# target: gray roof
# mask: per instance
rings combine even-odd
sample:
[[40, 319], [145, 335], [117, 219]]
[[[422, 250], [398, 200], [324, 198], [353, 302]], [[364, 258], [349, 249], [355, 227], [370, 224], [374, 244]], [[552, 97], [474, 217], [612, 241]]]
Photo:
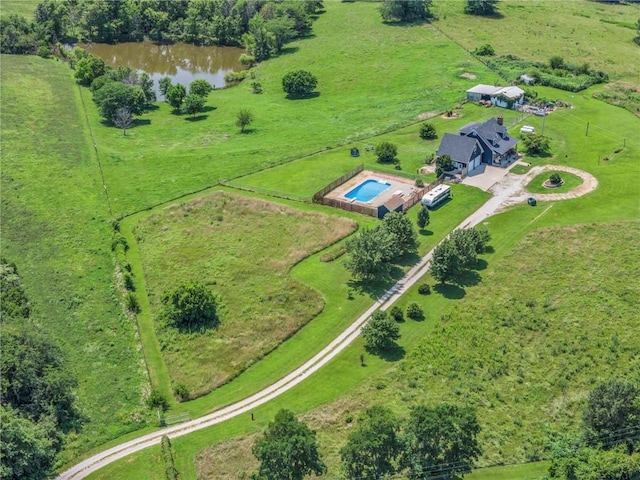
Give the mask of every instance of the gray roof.
[[460, 134], [467, 135], [472, 131], [482, 125], [481, 123], [477, 122], [471, 122], [466, 124], [461, 128], [459, 130]]
[[479, 137], [483, 139], [490, 149], [497, 153], [502, 155], [515, 146], [518, 142], [518, 140], [508, 135], [506, 127], [499, 125], [495, 118], [491, 118], [474, 129], [477, 133]]
[[449, 155], [454, 161], [467, 164], [472, 159], [474, 151], [477, 145], [481, 149], [481, 148], [477, 140], [471, 137], [463, 136], [447, 133], [445, 133], [436, 154], [439, 156], [444, 155]]

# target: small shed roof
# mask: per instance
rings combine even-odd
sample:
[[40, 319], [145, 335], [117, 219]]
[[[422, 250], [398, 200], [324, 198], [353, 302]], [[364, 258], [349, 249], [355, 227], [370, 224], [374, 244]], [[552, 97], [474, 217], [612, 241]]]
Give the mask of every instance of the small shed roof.
[[490, 95], [501, 89], [503, 87], [497, 86], [487, 85], [483, 84], [479, 84], [474, 87], [465, 91], [468, 93], [475, 93], [485, 95]]
[[387, 201], [383, 203], [384, 208], [385, 207], [391, 212], [395, 210], [404, 204], [404, 200], [401, 196], [397, 195], [399, 196], [393, 195], [395, 196], [390, 197]]

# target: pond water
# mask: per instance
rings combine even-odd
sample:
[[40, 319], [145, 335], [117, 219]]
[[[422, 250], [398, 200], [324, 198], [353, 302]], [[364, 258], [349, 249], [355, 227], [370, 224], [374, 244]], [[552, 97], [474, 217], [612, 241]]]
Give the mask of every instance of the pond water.
[[165, 76], [170, 77], [173, 83], [179, 83], [187, 87], [194, 79], [205, 79], [216, 88], [225, 88], [225, 74], [231, 71], [238, 71], [245, 68], [239, 61], [239, 57], [244, 51], [241, 47], [197, 46], [191, 44], [179, 43], [163, 45], [152, 42], [133, 42], [116, 44], [89, 44], [82, 46], [90, 53], [103, 59], [108, 66], [115, 67], [128, 67], [148, 73], [154, 81], [154, 89], [160, 98], [158, 81]]

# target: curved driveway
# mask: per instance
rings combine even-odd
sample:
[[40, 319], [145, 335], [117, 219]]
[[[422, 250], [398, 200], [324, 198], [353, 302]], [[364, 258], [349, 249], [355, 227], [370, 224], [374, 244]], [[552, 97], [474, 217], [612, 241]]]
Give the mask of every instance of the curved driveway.
[[[173, 438], [215, 425], [247, 412], [271, 400], [302, 382], [330, 361], [351, 344], [358, 336], [362, 327], [376, 309], [386, 310], [409, 288], [422, 278], [428, 271], [433, 249], [400, 280], [385, 293], [365, 312], [334, 340], [304, 364], [278, 381], [266, 388], [242, 400], [199, 418], [174, 426], [161, 429], [103, 451], [79, 463], [58, 476], [59, 480], [76, 480], [81, 479], [115, 461], [138, 451], [160, 443], [162, 436], [167, 435]], [[494, 196], [460, 224], [457, 228], [471, 228], [506, 206], [523, 200], [528, 196], [523, 193], [523, 188], [533, 176], [542, 170], [532, 169], [528, 175], [517, 176], [509, 173], [491, 189]], [[561, 168], [577, 174], [573, 169]]]

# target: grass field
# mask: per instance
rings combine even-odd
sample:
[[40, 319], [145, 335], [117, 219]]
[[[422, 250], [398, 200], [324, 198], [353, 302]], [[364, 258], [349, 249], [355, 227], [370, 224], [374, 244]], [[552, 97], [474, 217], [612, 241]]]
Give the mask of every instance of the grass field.
[[551, 174], [549, 171], [535, 176], [526, 187], [527, 190], [532, 193], [564, 193], [574, 189], [582, 183], [582, 179], [576, 175], [566, 172], [558, 172], [564, 183], [558, 187], [552, 188], [548, 188], [543, 185], [549, 178]]
[[449, 0], [434, 3], [433, 9], [439, 20], [433, 25], [470, 51], [488, 42], [493, 46], [497, 55], [513, 54], [528, 60], [547, 62], [553, 55], [560, 55], [569, 63], [578, 64], [589, 63], [593, 68], [607, 72], [613, 79], [622, 79], [637, 82], [637, 65], [640, 61], [640, 50], [633, 41], [634, 29], [629, 27], [640, 15], [640, 7], [631, 4], [619, 5], [577, 0], [562, 2], [547, 1], [503, 0], [498, 3], [499, 16], [488, 18], [463, 14], [464, 0]]
[[[297, 210], [284, 205], [217, 192], [196, 200], [167, 207], [141, 221], [133, 230], [136, 236], [158, 338], [173, 384], [184, 384], [194, 397], [200, 396], [232, 378], [270, 351], [322, 311], [324, 304], [322, 295], [289, 275], [290, 268], [304, 258], [350, 234], [358, 225], [351, 220]], [[195, 280], [205, 283], [222, 297], [222, 321], [220, 327], [199, 333], [181, 333], [159, 319], [162, 308], [160, 300], [165, 291], [172, 290], [182, 283]]]
[[77, 91], [70, 80], [68, 66], [34, 57], [2, 56], [1, 90], [2, 120], [2, 256], [17, 264], [38, 322], [46, 333], [57, 341], [69, 355], [71, 368], [78, 379], [77, 397], [81, 413], [87, 418], [81, 432], [70, 437], [65, 458], [70, 459], [94, 446], [143, 426], [148, 414], [142, 404], [143, 390], [147, 383], [141, 352], [136, 348], [134, 324], [122, 314], [117, 293], [114, 287], [114, 268], [110, 246], [110, 216], [102, 189], [98, 167], [89, 150], [85, 124], [79, 115]]
[[16, 14], [21, 15], [28, 19], [32, 19], [36, 8], [40, 0], [0, 0], [0, 15], [7, 15]]

